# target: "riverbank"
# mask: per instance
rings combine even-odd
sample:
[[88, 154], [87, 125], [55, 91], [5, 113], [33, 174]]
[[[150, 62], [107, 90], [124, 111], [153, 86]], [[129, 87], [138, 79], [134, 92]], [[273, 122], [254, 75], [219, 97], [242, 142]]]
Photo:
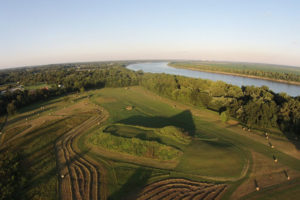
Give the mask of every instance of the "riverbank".
[[250, 75], [235, 73], [219, 71], [209, 70], [200, 69], [196, 67], [188, 67], [180, 66], [182, 67], [176, 66], [174, 66], [169, 63], [168, 62], [168, 66], [175, 68], [182, 69], [192, 70], [195, 71], [199, 71], [212, 73], [219, 74], [229, 75], [243, 77], [247, 78], [251, 78], [265, 80], [275, 82], [283, 83], [291, 85], [300, 85], [300, 82], [290, 81], [274, 79], [271, 78], [258, 76]]

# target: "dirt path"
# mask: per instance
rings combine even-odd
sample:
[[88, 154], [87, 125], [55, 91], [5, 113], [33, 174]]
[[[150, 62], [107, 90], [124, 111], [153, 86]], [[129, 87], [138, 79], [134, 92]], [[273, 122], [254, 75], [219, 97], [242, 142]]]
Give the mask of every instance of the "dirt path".
[[100, 195], [99, 191], [100, 187], [100, 174], [96, 166], [91, 162], [75, 151], [72, 145], [74, 138], [83, 132], [91, 128], [99, 123], [103, 122], [104, 116], [100, 114], [100, 115], [97, 114], [76, 127], [64, 135], [57, 141], [55, 146], [58, 166], [59, 170], [59, 181], [60, 191], [59, 191], [61, 199], [99, 199]]

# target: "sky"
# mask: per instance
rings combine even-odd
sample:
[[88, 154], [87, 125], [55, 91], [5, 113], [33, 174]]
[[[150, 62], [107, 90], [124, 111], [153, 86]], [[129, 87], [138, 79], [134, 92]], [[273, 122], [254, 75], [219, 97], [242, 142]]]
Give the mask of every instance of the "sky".
[[56, 63], [111, 60], [166, 59], [178, 59], [255, 62], [300, 66], [300, 0], [294, 0], [104, 0], [0, 0], [0, 68], [37, 65]]

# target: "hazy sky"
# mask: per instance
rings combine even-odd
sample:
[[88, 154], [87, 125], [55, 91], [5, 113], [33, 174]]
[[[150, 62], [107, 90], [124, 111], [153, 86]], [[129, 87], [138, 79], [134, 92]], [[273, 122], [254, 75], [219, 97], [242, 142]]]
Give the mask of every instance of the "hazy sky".
[[193, 0], [107, 0], [103, 1], [73, 0], [0, 0], [0, 67], [32, 65], [52, 63], [125, 59], [197, 59], [262, 62], [292, 65], [300, 66], [300, 0]]

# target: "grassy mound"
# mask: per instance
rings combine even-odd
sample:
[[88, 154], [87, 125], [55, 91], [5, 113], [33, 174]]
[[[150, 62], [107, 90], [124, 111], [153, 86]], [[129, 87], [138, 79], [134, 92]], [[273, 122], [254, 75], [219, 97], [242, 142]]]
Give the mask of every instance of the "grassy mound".
[[[108, 133], [110, 133], [114, 135], [119, 136], [130, 138], [135, 137], [144, 140], [156, 141], [167, 145], [170, 143], [163, 141], [163, 137], [170, 139], [176, 142], [177, 143], [185, 144], [189, 144], [191, 140], [187, 133], [183, 133], [182, 130], [174, 126], [166, 126], [162, 128], [150, 128], [139, 126], [128, 125], [122, 124], [114, 124], [108, 126], [103, 129], [103, 132]], [[177, 145], [175, 144], [171, 144], [175, 146]]]
[[153, 141], [142, 140], [137, 138], [127, 138], [123, 137], [115, 136], [111, 134], [102, 132], [96, 135], [91, 136], [90, 141], [92, 144], [100, 146], [110, 150], [119, 152], [126, 153], [137, 156], [141, 156], [151, 158], [163, 160], [172, 160], [176, 159], [180, 154], [181, 156], [181, 151], [169, 146], [161, 144], [157, 142]]
[[187, 144], [189, 144], [191, 140], [187, 133], [183, 133], [182, 130], [176, 127], [172, 126], [167, 126], [160, 129], [157, 129], [156, 132], [157, 133], [160, 135], [172, 138], [173, 139], [180, 143]]
[[[165, 160], [174, 160], [178, 158], [182, 153], [181, 151], [174, 147], [164, 144], [161, 140], [159, 136], [160, 134], [169, 135], [175, 138], [174, 134], [169, 133], [170, 130], [176, 130], [176, 127], [172, 128], [168, 127], [167, 129], [163, 128], [162, 130], [156, 129], [145, 128], [133, 126], [125, 125], [116, 124], [105, 127], [95, 134], [92, 135], [89, 139], [90, 143], [112, 151], [130, 154], [131, 155], [150, 158], [154, 159]], [[176, 133], [177, 138], [179, 129]]]

